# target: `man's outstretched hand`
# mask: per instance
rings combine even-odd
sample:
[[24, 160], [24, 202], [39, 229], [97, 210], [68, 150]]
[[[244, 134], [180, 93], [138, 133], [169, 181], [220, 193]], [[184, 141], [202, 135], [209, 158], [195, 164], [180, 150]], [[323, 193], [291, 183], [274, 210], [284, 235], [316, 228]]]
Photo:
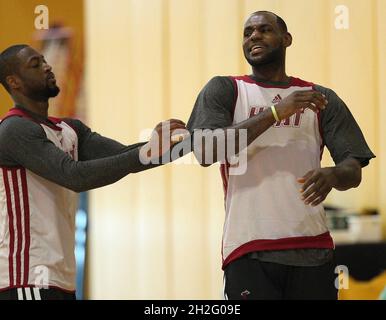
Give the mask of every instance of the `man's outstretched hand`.
[[141, 158], [145, 158], [156, 159], [162, 157], [166, 153], [177, 143], [183, 140], [188, 134], [185, 124], [183, 121], [176, 119], [171, 119], [161, 122], [154, 128], [150, 138], [149, 142], [144, 145], [141, 149]]

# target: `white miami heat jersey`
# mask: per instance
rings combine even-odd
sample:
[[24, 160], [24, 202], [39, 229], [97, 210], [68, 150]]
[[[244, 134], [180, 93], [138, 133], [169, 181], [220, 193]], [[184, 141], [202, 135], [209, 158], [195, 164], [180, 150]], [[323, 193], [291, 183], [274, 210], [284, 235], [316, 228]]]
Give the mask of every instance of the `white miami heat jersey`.
[[[72, 191], [47, 180], [22, 167], [0, 167], [0, 290], [30, 286], [47, 286], [71, 291], [75, 291], [75, 280], [76, 272], [74, 248], [75, 244], [75, 214], [77, 207], [77, 194]], [[40, 123], [48, 139], [60, 149], [69, 154], [76, 161], [78, 156], [78, 140], [76, 132], [68, 125], [59, 119], [49, 118], [56, 124], [51, 126]], [[14, 109], [6, 116], [26, 116], [21, 110]]]
[[[333, 241], [328, 231], [324, 209], [321, 204], [315, 207], [305, 205], [301, 198], [300, 190], [302, 186], [296, 179], [303, 177], [308, 171], [319, 168], [323, 145], [318, 114], [307, 108], [302, 112], [298, 112], [288, 119], [283, 120], [275, 124], [256, 139], [247, 149], [247, 162], [246, 173], [239, 175], [229, 175], [229, 164], [220, 166], [225, 189], [225, 203], [226, 215], [224, 227], [222, 252], [223, 256], [223, 267], [232, 261], [249, 252], [258, 251], [294, 249], [301, 248], [333, 248]], [[312, 84], [293, 77], [289, 86], [271, 86], [253, 81], [250, 77], [245, 76], [232, 78], [237, 92], [237, 97], [235, 105], [233, 123], [239, 123], [253, 116], [275, 104], [295, 91], [314, 89]]]

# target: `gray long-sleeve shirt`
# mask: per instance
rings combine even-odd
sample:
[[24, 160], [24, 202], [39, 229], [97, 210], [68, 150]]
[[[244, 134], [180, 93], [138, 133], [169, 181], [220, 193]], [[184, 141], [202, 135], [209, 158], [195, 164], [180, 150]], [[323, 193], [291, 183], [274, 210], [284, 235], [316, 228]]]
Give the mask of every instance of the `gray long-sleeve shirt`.
[[139, 150], [143, 143], [125, 146], [118, 142], [100, 135], [94, 132], [79, 120], [71, 119], [65, 119], [66, 123], [73, 127], [78, 137], [78, 161], [73, 160], [69, 155], [55, 146], [47, 137], [39, 122], [51, 126], [55, 125], [49, 120], [25, 109], [21, 108], [30, 118], [15, 116], [10, 117], [1, 122], [0, 129], [0, 166], [9, 167], [21, 166], [44, 178], [74, 191], [79, 192], [100, 187], [116, 182], [128, 174], [145, 170], [155, 167], [155, 165], [143, 165], [140, 161]]

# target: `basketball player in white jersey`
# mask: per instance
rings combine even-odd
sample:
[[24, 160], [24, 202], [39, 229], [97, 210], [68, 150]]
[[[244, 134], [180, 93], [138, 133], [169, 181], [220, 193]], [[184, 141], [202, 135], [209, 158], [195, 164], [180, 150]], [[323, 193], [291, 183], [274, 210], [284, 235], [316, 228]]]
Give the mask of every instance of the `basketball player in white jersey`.
[[113, 183], [127, 175], [155, 167], [155, 165], [143, 165], [144, 161], [140, 161], [140, 150], [145, 151], [148, 157], [157, 159], [169, 151], [168, 145], [173, 145], [170, 136], [174, 130], [185, 128], [184, 123], [173, 119], [167, 122], [170, 126], [170, 130], [165, 130], [166, 121], [157, 125], [149, 142], [126, 146], [93, 132], [79, 120], [48, 117], [49, 98], [55, 97], [59, 92], [52, 69], [41, 54], [27, 45], [15, 45], [0, 53], [0, 81], [12, 97], [16, 106], [10, 110], [0, 123], [0, 299], [38, 300], [43, 299], [75, 299], [75, 214], [77, 207], [77, 193]]
[[[252, 67], [252, 75], [237, 77], [214, 77], [204, 88], [198, 97], [187, 127], [197, 137], [197, 130], [204, 129], [229, 131], [247, 129], [247, 165], [245, 174], [231, 175], [229, 159], [218, 158], [218, 146], [202, 142], [202, 148], [194, 151], [198, 158], [208, 159], [205, 154], [212, 153], [214, 161], [201, 164], [207, 166], [220, 160], [225, 194], [225, 221], [223, 233], [222, 250], [225, 287], [225, 297], [231, 299], [337, 299], [336, 277], [333, 253], [334, 245], [326, 223], [326, 218], [322, 202], [333, 188], [342, 191], [359, 186], [361, 179], [361, 170], [374, 157], [349, 109], [333, 90], [287, 75], [285, 69], [285, 55], [292, 42], [292, 36], [288, 33], [286, 23], [273, 12], [259, 11], [250, 16], [244, 26], [243, 48], [245, 57]], [[320, 160], [325, 144], [329, 150], [337, 166], [321, 168]], [[231, 142], [224, 139], [226, 145]]]

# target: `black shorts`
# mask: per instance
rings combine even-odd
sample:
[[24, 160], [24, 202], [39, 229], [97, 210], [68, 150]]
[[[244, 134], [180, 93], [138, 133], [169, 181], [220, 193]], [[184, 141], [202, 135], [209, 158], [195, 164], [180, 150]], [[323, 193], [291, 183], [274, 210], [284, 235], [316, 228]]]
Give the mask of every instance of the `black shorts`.
[[244, 256], [230, 263], [224, 270], [224, 294], [226, 299], [235, 300], [297, 300], [337, 300], [338, 296], [338, 289], [336, 288], [335, 281], [338, 276], [335, 272], [335, 264], [334, 259], [322, 266], [310, 267], [291, 266], [267, 262], [263, 262], [259, 260]]
[[58, 289], [52, 288], [46, 289], [42, 289], [34, 287], [26, 287], [22, 288], [18, 288], [10, 289], [4, 291], [0, 291], [0, 300], [76, 300], [75, 293], [68, 292]]

